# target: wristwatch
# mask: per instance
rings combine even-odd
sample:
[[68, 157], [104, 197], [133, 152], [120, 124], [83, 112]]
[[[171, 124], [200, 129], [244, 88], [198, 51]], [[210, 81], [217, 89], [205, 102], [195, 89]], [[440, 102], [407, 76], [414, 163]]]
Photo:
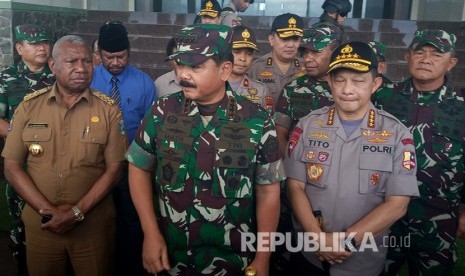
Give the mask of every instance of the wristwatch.
[[81, 211], [77, 206], [73, 206], [72, 208], [73, 214], [74, 212], [75, 221], [79, 222], [83, 221], [85, 217], [84, 218], [84, 214]]

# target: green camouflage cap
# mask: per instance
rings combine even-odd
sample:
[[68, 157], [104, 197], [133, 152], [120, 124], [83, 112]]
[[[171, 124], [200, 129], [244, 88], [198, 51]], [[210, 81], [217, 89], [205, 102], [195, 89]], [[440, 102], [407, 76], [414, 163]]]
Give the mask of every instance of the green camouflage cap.
[[22, 40], [27, 42], [28, 43], [37, 43], [43, 41], [49, 41], [51, 40], [46, 28], [42, 26], [30, 24], [23, 24], [25, 25], [20, 25], [15, 27], [14, 29], [15, 35], [16, 40]]
[[441, 52], [449, 52], [456, 49], [455, 43], [457, 39], [454, 34], [450, 34], [443, 30], [420, 30], [415, 32], [414, 38], [410, 46], [411, 49], [416, 50], [420, 49], [423, 45], [430, 44], [437, 48]]
[[372, 41], [368, 42], [368, 44], [372, 49], [373, 51], [378, 57], [379, 58], [383, 60], [385, 59], [386, 45], [380, 42], [376, 41]]
[[334, 26], [327, 26], [323, 27], [311, 28], [305, 31], [301, 44], [299, 48], [300, 50], [305, 49], [316, 51], [320, 51], [322, 50], [335, 41], [340, 42], [341, 40], [341, 33], [340, 28]]
[[208, 16], [214, 18], [218, 17], [220, 14], [222, 9], [221, 8], [220, 4], [215, 0], [204, 0], [201, 4], [201, 10], [200, 8], [199, 16]]
[[214, 55], [227, 56], [232, 56], [231, 51], [231, 37], [232, 35], [231, 28], [225, 25], [217, 24], [202, 24], [198, 25], [191, 25], [183, 28], [175, 37], [177, 47], [177, 51], [168, 58], [186, 66], [196, 66], [206, 61]]
[[343, 68], [358, 72], [364, 73], [368, 72], [373, 69], [377, 69], [378, 65], [377, 57], [371, 48], [367, 43], [356, 41], [352, 42], [345, 43], [336, 48], [331, 55], [329, 69], [327, 73], [329, 73], [335, 70]]

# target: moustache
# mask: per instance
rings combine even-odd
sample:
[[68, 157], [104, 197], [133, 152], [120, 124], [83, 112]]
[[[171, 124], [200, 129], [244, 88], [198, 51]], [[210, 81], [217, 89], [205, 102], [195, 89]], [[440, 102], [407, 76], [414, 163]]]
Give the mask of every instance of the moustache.
[[181, 87], [192, 88], [197, 88], [197, 86], [196, 85], [185, 80], [181, 80], [179, 83], [179, 84]]

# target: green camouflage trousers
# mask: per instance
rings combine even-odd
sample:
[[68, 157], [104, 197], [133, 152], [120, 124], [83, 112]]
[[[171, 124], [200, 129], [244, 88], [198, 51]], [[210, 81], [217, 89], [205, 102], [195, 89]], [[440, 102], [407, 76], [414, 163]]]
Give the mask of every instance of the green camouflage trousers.
[[25, 237], [24, 224], [21, 218], [22, 211], [25, 204], [23, 200], [19, 196], [13, 188], [8, 184], [6, 184], [6, 194], [8, 209], [10, 215], [12, 219], [12, 222], [10, 230], [10, 238], [9, 245], [13, 252], [13, 257], [17, 258], [20, 257], [19, 255], [25, 254]]
[[445, 275], [453, 275], [453, 271], [454, 265], [457, 260], [456, 239], [457, 219], [429, 220], [416, 223], [409, 223], [402, 219], [394, 224], [391, 228], [390, 241], [385, 270], [385, 275], [397, 275], [402, 266], [407, 262], [410, 275], [432, 275], [436, 276]]

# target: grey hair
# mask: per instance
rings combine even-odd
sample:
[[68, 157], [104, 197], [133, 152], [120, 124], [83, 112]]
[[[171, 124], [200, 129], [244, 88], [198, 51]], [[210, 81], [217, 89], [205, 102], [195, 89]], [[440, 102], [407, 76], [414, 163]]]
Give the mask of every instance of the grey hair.
[[66, 42], [76, 45], [83, 45], [87, 47], [87, 44], [82, 37], [75, 35], [66, 35], [57, 40], [53, 47], [52, 53], [52, 57], [55, 59], [57, 58], [58, 50], [61, 46], [62, 44]]

